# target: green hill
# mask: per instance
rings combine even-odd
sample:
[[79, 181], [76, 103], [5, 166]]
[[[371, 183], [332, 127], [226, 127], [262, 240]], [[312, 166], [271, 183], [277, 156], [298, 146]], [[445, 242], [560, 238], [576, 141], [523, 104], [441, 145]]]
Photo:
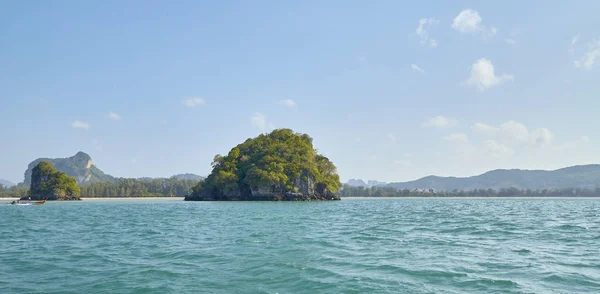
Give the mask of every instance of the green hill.
[[186, 200], [290, 200], [294, 201], [303, 200], [340, 200], [334, 193], [341, 187], [335, 166], [324, 156], [317, 153], [313, 146], [311, 137], [305, 134], [294, 133], [291, 129], [280, 129], [267, 134], [263, 134], [253, 139], [249, 139], [233, 148], [226, 156], [216, 155], [212, 164], [213, 169], [210, 175], [196, 186]]
[[457, 177], [447, 177], [429, 176], [414, 181], [390, 183], [386, 186], [398, 189], [420, 189], [429, 188], [440, 191], [462, 190], [485, 189], [496, 189], [513, 187], [520, 189], [553, 189], [576, 188], [589, 188], [593, 189], [600, 186], [600, 165], [595, 164], [593, 165], [581, 165], [568, 167], [551, 171], [539, 170], [522, 170], [516, 169], [506, 170], [502, 169], [490, 171], [477, 176], [461, 178]]

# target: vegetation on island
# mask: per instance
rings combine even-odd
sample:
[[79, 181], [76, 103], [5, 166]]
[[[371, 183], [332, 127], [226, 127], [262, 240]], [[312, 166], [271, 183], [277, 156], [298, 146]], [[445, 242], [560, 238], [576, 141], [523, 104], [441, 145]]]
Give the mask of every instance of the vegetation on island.
[[341, 186], [336, 168], [328, 158], [318, 153], [313, 146], [311, 137], [306, 134], [296, 133], [289, 129], [277, 129], [268, 134], [262, 134], [253, 139], [249, 139], [233, 148], [229, 152], [226, 156], [216, 155], [212, 163], [212, 172], [205, 180], [194, 187], [191, 195], [187, 196], [185, 200], [339, 200], [339, 196], [333, 195]]
[[68, 176], [63, 172], [57, 170], [53, 165], [45, 161], [40, 162], [32, 169], [31, 184], [29, 192], [29, 196], [33, 200], [41, 200], [45, 199], [52, 200], [79, 200], [80, 189], [74, 178]]
[[20, 198], [24, 196], [28, 196], [29, 190], [27, 186], [20, 184], [22, 185], [19, 185], [8, 187], [1, 185], [0, 186], [0, 197], [5, 198]]
[[93, 183], [81, 187], [81, 193], [82, 197], [170, 197], [182, 197], [191, 193], [193, 187], [197, 185], [199, 181], [190, 179], [179, 179], [171, 176], [171, 178], [143, 179], [120, 178], [113, 182], [101, 182]]

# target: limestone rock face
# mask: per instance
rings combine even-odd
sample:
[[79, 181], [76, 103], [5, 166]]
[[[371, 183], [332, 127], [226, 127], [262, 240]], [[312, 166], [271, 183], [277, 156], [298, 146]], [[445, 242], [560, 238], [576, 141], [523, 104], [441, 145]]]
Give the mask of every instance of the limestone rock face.
[[48, 158], [40, 158], [35, 160], [28, 165], [28, 168], [25, 172], [24, 184], [31, 185], [32, 169], [41, 162], [44, 161], [51, 163], [56, 169], [65, 173], [69, 176], [75, 178], [78, 185], [84, 185], [96, 182], [113, 182], [116, 180], [111, 176], [106, 174], [93, 165], [91, 157], [87, 154], [81, 151], [71, 157], [50, 159]]
[[308, 201], [331, 200], [340, 200], [341, 198], [328, 190], [326, 185], [322, 183], [317, 183], [312, 176], [304, 175], [293, 180], [299, 188], [297, 192], [284, 191], [276, 185], [270, 185], [256, 186], [249, 189], [244, 189], [223, 191], [215, 188], [211, 191], [202, 191], [185, 197], [185, 201], [243, 201], [247, 200], [258, 201]]

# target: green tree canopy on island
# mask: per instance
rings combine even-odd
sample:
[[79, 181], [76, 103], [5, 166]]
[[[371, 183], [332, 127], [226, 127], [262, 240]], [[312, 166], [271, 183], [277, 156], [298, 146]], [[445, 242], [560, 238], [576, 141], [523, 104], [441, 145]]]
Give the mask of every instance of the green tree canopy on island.
[[313, 146], [311, 137], [306, 134], [295, 133], [289, 129], [279, 129], [267, 134], [262, 134], [253, 139], [249, 139], [233, 148], [226, 156], [216, 155], [212, 163], [213, 170], [209, 176], [195, 187], [191, 196], [185, 200], [322, 200], [337, 197], [332, 194], [340, 189], [341, 185], [335, 166], [328, 158], [317, 153]]
[[57, 170], [53, 165], [46, 161], [42, 161], [33, 168], [29, 196], [34, 200], [41, 200], [45, 198], [49, 200], [79, 200], [80, 189], [75, 179], [67, 176], [66, 173]]

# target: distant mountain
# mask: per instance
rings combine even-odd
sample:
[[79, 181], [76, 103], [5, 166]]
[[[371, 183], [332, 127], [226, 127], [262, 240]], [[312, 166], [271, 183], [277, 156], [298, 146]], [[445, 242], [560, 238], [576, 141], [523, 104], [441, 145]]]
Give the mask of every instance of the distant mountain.
[[360, 186], [365, 187], [380, 186], [384, 186], [388, 183], [384, 182], [381, 182], [373, 180], [369, 180], [368, 183], [361, 179], [350, 179], [346, 184], [351, 186], [360, 187]]
[[117, 179], [111, 176], [106, 174], [102, 171], [92, 164], [92, 160], [90, 156], [83, 152], [79, 152], [72, 157], [64, 158], [57, 158], [53, 159], [47, 158], [39, 158], [31, 162], [25, 172], [24, 184], [29, 186], [31, 182], [31, 171], [40, 161], [46, 161], [50, 163], [58, 170], [64, 172], [69, 176], [74, 177], [79, 185], [84, 185], [96, 182], [113, 182]]
[[457, 177], [447, 177], [429, 176], [414, 181], [389, 183], [387, 186], [399, 189], [420, 189], [429, 188], [440, 191], [483, 189], [491, 188], [496, 189], [513, 187], [521, 189], [550, 189], [573, 188], [591, 188], [600, 187], [600, 165], [596, 164], [592, 165], [581, 165], [568, 167], [551, 171], [539, 170], [524, 170], [516, 169], [506, 170], [502, 169], [490, 171], [477, 176], [461, 178]]
[[359, 179], [350, 179], [346, 184], [350, 186], [360, 187], [361, 186], [365, 187], [368, 185], [363, 180]]
[[373, 180], [369, 180], [367, 183], [367, 185], [372, 187], [373, 186], [384, 186], [388, 184], [385, 182], [381, 182]]
[[10, 187], [15, 185], [15, 184], [7, 180], [1, 179], [0, 180], [0, 184], [1, 186]]
[[204, 180], [205, 178], [205, 177], [190, 173], [186, 173], [184, 174], [179, 174], [171, 176], [171, 179], [188, 180]]

